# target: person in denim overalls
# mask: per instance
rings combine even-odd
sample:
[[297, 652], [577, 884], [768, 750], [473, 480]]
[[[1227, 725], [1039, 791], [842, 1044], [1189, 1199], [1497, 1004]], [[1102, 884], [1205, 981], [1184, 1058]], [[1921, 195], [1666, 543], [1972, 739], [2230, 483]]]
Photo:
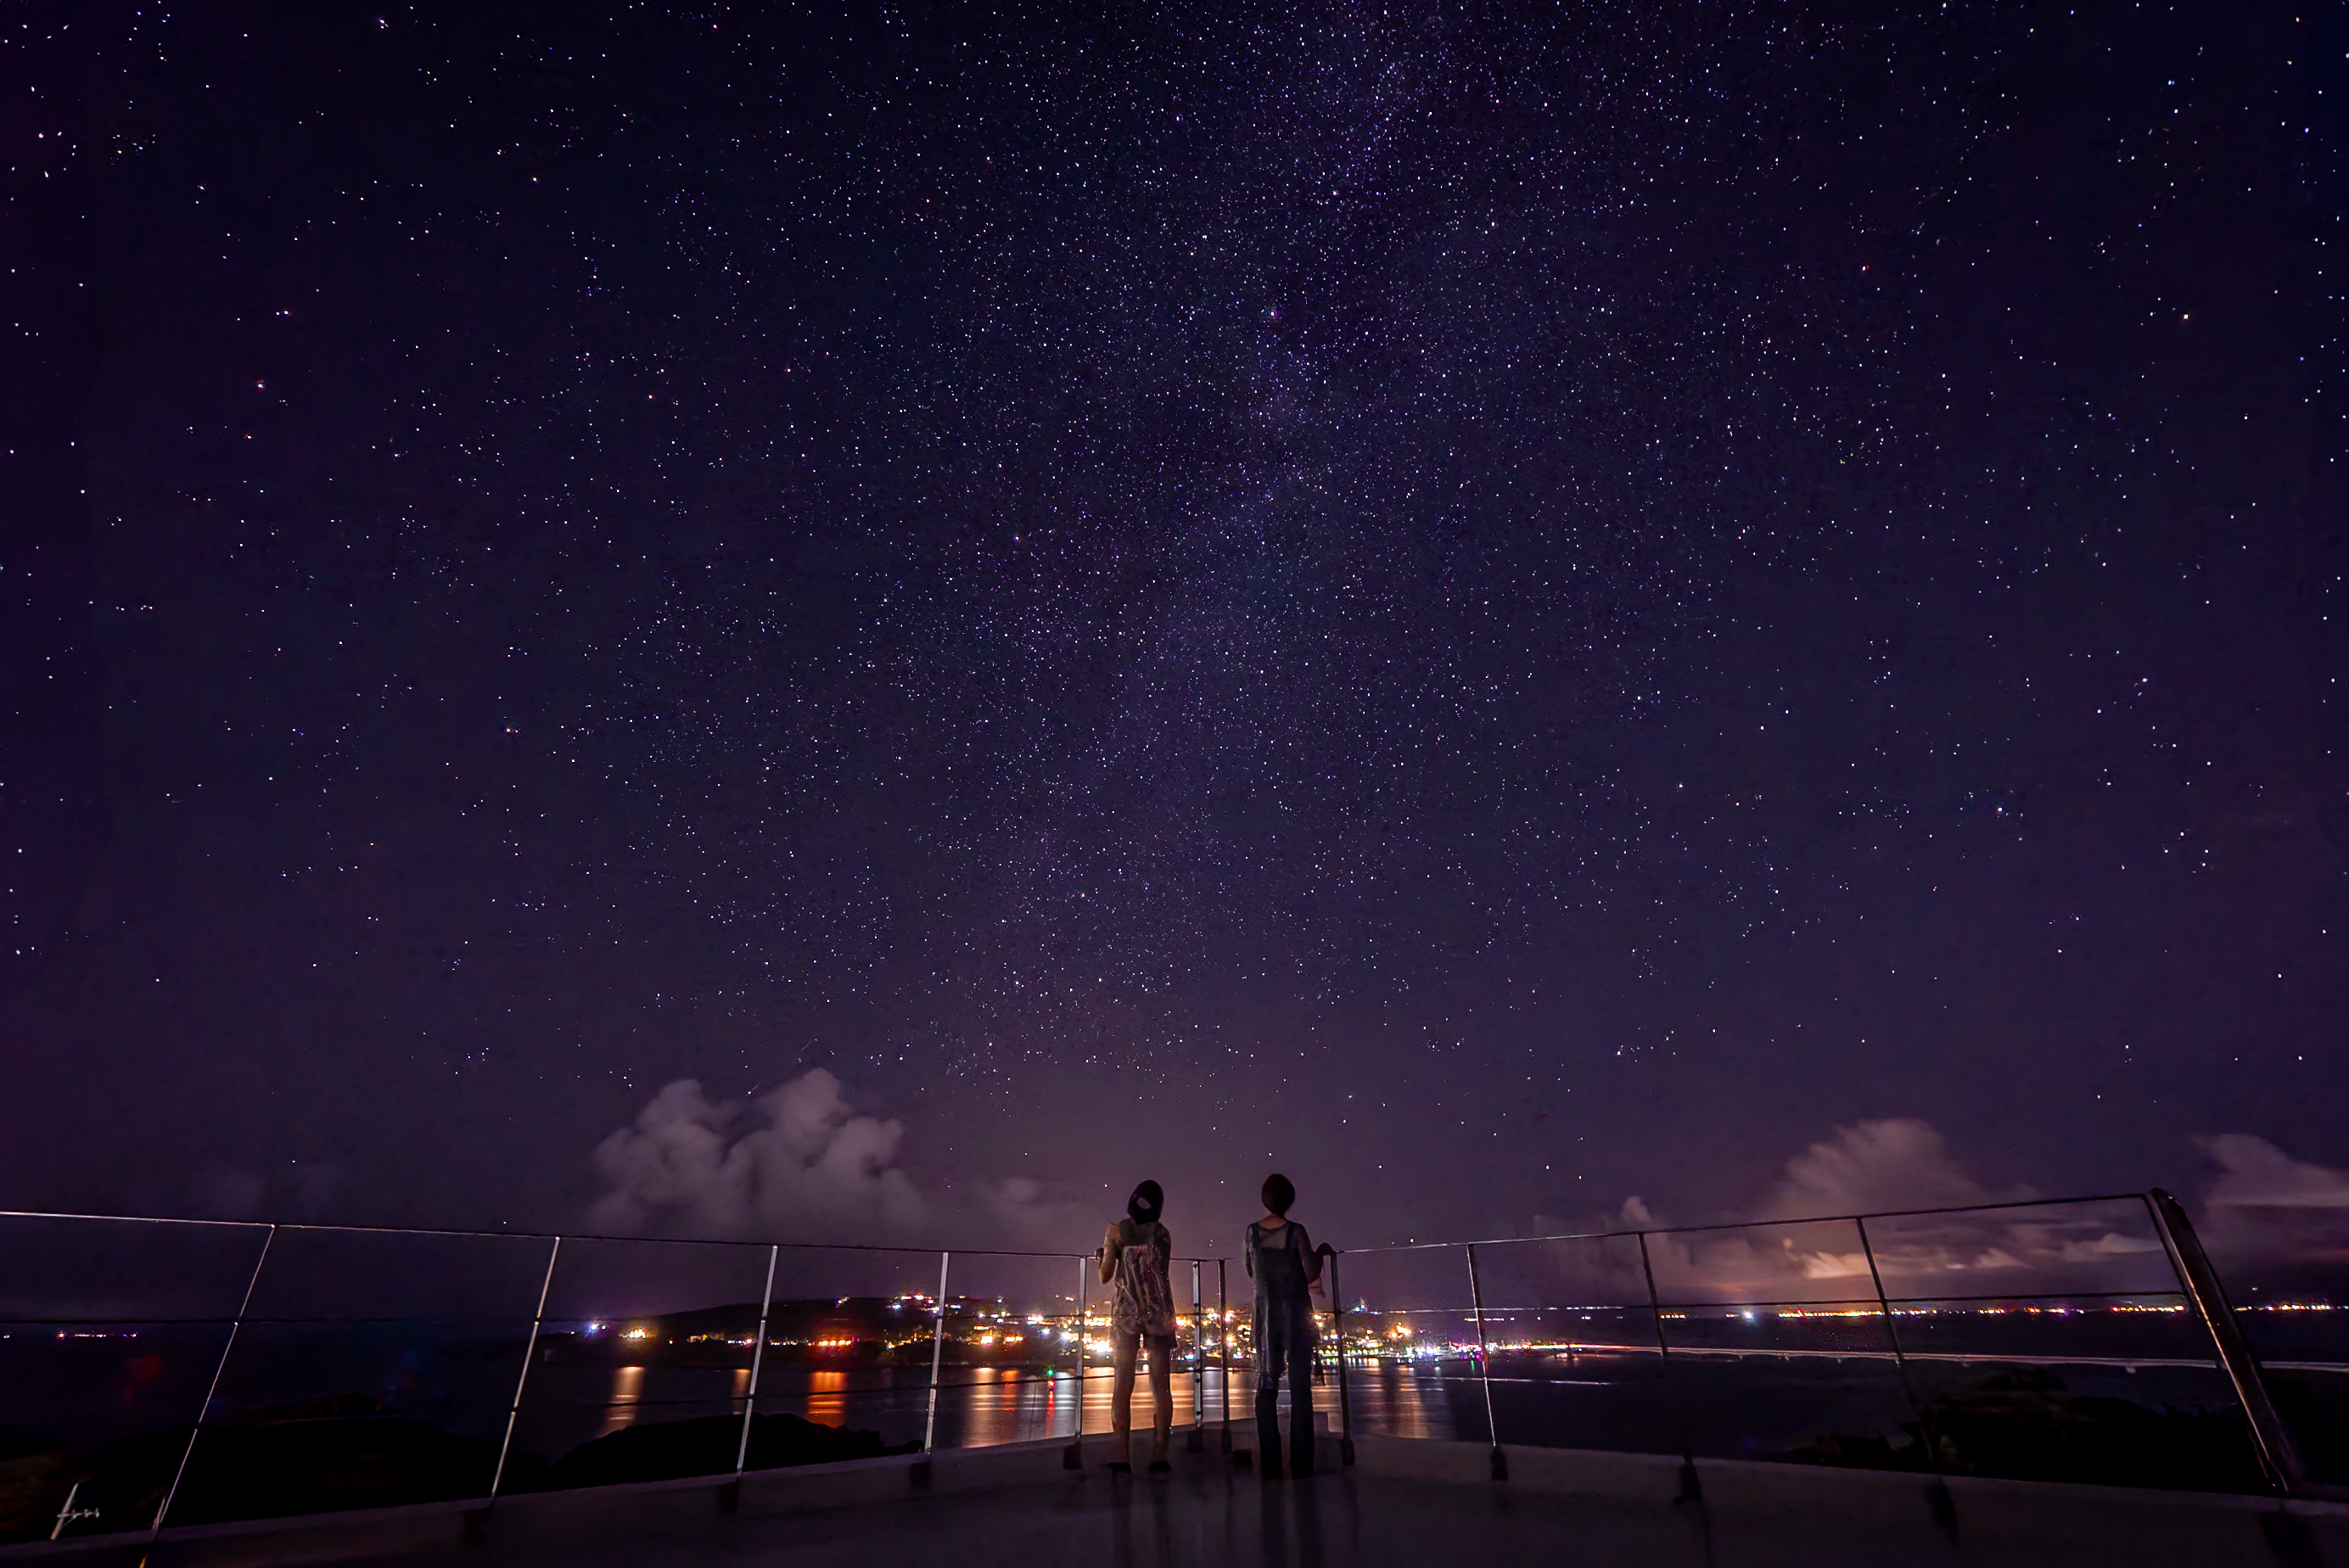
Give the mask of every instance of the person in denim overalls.
[[1290, 1473], [1297, 1478], [1310, 1477], [1314, 1467], [1314, 1422], [1310, 1392], [1317, 1333], [1311, 1295], [1320, 1290], [1321, 1262], [1299, 1224], [1286, 1218], [1296, 1191], [1287, 1177], [1277, 1173], [1268, 1178], [1261, 1191], [1267, 1215], [1247, 1228], [1245, 1259], [1255, 1284], [1256, 1428], [1259, 1473], [1266, 1480], [1281, 1478], [1277, 1394], [1285, 1370], [1290, 1392]]

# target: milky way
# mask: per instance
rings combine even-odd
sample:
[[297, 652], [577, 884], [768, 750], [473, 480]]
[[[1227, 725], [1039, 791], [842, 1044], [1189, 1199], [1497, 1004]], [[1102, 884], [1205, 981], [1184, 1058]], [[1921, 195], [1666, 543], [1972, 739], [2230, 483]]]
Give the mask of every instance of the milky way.
[[[2230, 1113], [2285, 1106], [2341, 985], [2275, 993], [2261, 975], [2329, 971], [2332, 888], [2306, 650], [2263, 611], [2289, 583], [2313, 438], [2295, 343], [2302, 28], [2265, 11], [2228, 37], [2138, 10], [1483, 9], [1429, 6], [992, 12], [896, 7], [840, 24], [777, 12], [398, 10], [333, 19], [109, 13], [84, 106], [103, 352], [88, 432], [109, 846], [53, 898], [14, 1016], [184, 1085], [212, 1131], [165, 1134], [181, 1161], [380, 1161], [419, 1124], [515, 1211], [573, 1202], [595, 1139], [675, 1076], [743, 1092], [823, 1063], [983, 1171], [1077, 1169], [1036, 1154], [1040, 1118], [1180, 1095], [1195, 1137], [1286, 1118], [1329, 1163], [1435, 1139], [1468, 1185], [1558, 1213], [1615, 1181], [1723, 1141], [1751, 1166], [1847, 1114], [1920, 1111], [2026, 1160], [2109, 1109], [2100, 1158], [2173, 1127], [2194, 1084], [2236, 1081]], [[2043, 1108], [2013, 1125], [1967, 1064], [1987, 1049]], [[2180, 975], [2197, 918], [2240, 942]], [[2180, 995], [2259, 1022], [2221, 1031], [2180, 1019]]]

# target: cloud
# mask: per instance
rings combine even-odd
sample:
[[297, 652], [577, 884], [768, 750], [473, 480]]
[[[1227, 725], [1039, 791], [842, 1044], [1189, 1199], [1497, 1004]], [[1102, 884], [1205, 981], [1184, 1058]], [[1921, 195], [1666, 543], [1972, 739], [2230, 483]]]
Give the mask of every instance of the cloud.
[[[2168, 1262], [2137, 1199], [2039, 1202], [2028, 1187], [1991, 1190], [1959, 1163], [1938, 1130], [1919, 1118], [1890, 1118], [1842, 1126], [1792, 1157], [1751, 1214], [1757, 1229], [1723, 1228], [1651, 1234], [1649, 1244], [1660, 1289], [1692, 1300], [1800, 1299], [1811, 1290], [1866, 1298], [1876, 1288], [1857, 1228], [1834, 1216], [1870, 1215], [1867, 1232], [1878, 1271], [1892, 1295], [1909, 1300], [1949, 1294], [2168, 1291], [2176, 1288]], [[2294, 1158], [2263, 1138], [2230, 1132], [2194, 1140], [2215, 1167], [2197, 1228], [2229, 1276], [2278, 1290], [2333, 1283], [2349, 1256], [2349, 1172]], [[1632, 1198], [1603, 1227], [1656, 1229], [1649, 1206]], [[1982, 1209], [2013, 1202], [2028, 1207]]]
[[608, 1231], [849, 1241], [905, 1233], [922, 1222], [926, 1207], [908, 1177], [893, 1163], [903, 1135], [902, 1123], [854, 1113], [833, 1074], [817, 1068], [746, 1106], [712, 1101], [698, 1079], [679, 1079], [664, 1087], [628, 1126], [615, 1130], [594, 1150], [593, 1162], [608, 1187], [591, 1210], [594, 1223]]
[[1789, 1160], [1781, 1179], [1761, 1208], [1758, 1218], [1783, 1219], [1958, 1206], [1997, 1201], [1957, 1163], [1938, 1130], [1919, 1118], [1868, 1119], [1836, 1129], [1832, 1136]]
[[2349, 1172], [2295, 1159], [2267, 1140], [2243, 1132], [2198, 1136], [2192, 1140], [2220, 1169], [2204, 1193], [2205, 1204], [2211, 1209], [2239, 1208], [2312, 1210], [2349, 1209]]
[[[1886, 1118], [1844, 1125], [1792, 1156], [1750, 1212], [1754, 1229], [1710, 1228], [1651, 1235], [1649, 1247], [1660, 1290], [1692, 1300], [1867, 1299], [1881, 1281], [1898, 1297], [2001, 1289], [2060, 1290], [2163, 1288], [2167, 1261], [2134, 1202], [2006, 1209], [1982, 1207], [2035, 1198], [2028, 1187], [1992, 1190], [1960, 1164], [1939, 1130], [1920, 1118]], [[1609, 1219], [1614, 1225], [1652, 1230], [1655, 1216], [1635, 1198]], [[1857, 1226], [1840, 1216], [1878, 1215], [1866, 1226], [1876, 1270]]]
[[2294, 1158], [2267, 1140], [2245, 1132], [2199, 1136], [2193, 1140], [2217, 1169], [2205, 1191], [2197, 1230], [2232, 1289], [2337, 1291], [2342, 1268], [2349, 1264], [2349, 1172]]

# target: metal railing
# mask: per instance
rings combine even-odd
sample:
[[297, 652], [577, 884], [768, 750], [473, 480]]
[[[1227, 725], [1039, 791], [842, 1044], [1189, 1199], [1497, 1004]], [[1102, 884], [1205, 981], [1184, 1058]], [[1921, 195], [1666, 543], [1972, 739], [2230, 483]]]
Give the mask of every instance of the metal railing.
[[[2183, 1207], [2161, 1191], [1691, 1227], [1656, 1227], [1353, 1249], [1342, 1254], [1356, 1295], [1335, 1316], [1340, 1422], [1350, 1443], [1361, 1398], [1349, 1397], [1349, 1366], [1390, 1436], [1434, 1413], [1454, 1436], [1484, 1438], [1496, 1480], [1507, 1475], [1506, 1443], [1677, 1451], [1690, 1489], [1697, 1457], [1774, 1457], [1921, 1470], [2014, 1473], [2020, 1462], [1996, 1450], [2033, 1423], [2069, 1440], [2071, 1452], [2040, 1460], [2068, 1478], [2336, 1493], [2312, 1469]], [[1400, 1417], [1376, 1375], [1413, 1367], [1441, 1385], [1465, 1362], [1466, 1401], [1418, 1391]], [[2085, 1380], [2161, 1381], [2162, 1393], [2074, 1398], [2056, 1368]], [[2349, 1394], [2349, 1344], [2327, 1359], [2290, 1365]], [[2153, 1474], [2143, 1452], [2158, 1439], [2177, 1450], [2177, 1464]], [[1780, 1418], [1815, 1422], [1806, 1444], [1767, 1431]], [[1889, 1387], [1871, 1391], [1854, 1364], [1888, 1367]], [[2143, 1416], [2127, 1441], [2091, 1427]], [[2227, 1455], [2229, 1426], [2241, 1435], [2240, 1466]], [[1442, 1284], [1445, 1272], [1466, 1285], [1464, 1300]]]
[[[0, 1425], [58, 1430], [55, 1516], [0, 1521], [0, 1539], [162, 1530], [174, 1523], [398, 1501], [469, 1500], [658, 1473], [741, 1476], [848, 1441], [911, 1456], [916, 1486], [944, 1445], [1066, 1435], [1066, 1464], [1081, 1469], [1097, 1383], [1097, 1254], [452, 1231], [0, 1212]], [[1692, 1496], [1697, 1457], [1740, 1454], [1916, 1470], [2004, 1473], [1983, 1452], [1987, 1405], [2058, 1421], [2073, 1408], [2052, 1374], [2162, 1382], [2141, 1436], [2224, 1473], [2239, 1430], [2245, 1484], [2290, 1494], [2331, 1490], [2271, 1386], [2278, 1368], [2349, 1391], [2349, 1355], [2264, 1364], [2182, 1208], [2161, 1191], [1768, 1222], [1322, 1251], [1330, 1306], [1321, 1376], [1334, 1384], [1340, 1451], [1350, 1463], [1357, 1432], [1483, 1438], [1495, 1480], [1507, 1479], [1507, 1445], [1624, 1448], [1679, 1455]], [[1188, 1257], [1188, 1448], [1233, 1450], [1236, 1321], [1226, 1259]], [[252, 1490], [356, 1416], [440, 1468], [397, 1499]], [[2097, 1478], [2180, 1484], [2124, 1455]], [[1766, 1439], [1786, 1407], [1800, 1441]]]
[[[104, 1380], [150, 1418], [171, 1401], [169, 1373], [203, 1372], [183, 1417], [65, 1444], [73, 1476], [47, 1530], [0, 1521], [0, 1540], [140, 1530], [150, 1539], [181, 1520], [207, 1448], [231, 1431], [229, 1388], [240, 1381], [268, 1384], [270, 1363], [300, 1360], [305, 1330], [354, 1342], [393, 1330], [466, 1324], [472, 1336], [447, 1353], [479, 1359], [502, 1343], [520, 1358], [496, 1411], [493, 1444], [482, 1443], [487, 1485], [454, 1494], [490, 1505], [513, 1485], [516, 1446], [560, 1340], [576, 1361], [585, 1336], [597, 1341], [597, 1370], [639, 1335], [646, 1362], [683, 1344], [748, 1355], [705, 1354], [699, 1372], [732, 1372], [726, 1394], [668, 1401], [689, 1410], [720, 1403], [740, 1415], [725, 1446], [731, 1467], [703, 1464], [688, 1473], [743, 1475], [754, 1463], [759, 1414], [782, 1397], [769, 1383], [781, 1350], [811, 1351], [811, 1338], [781, 1339], [776, 1316], [786, 1308], [889, 1300], [924, 1318], [917, 1362], [893, 1362], [873, 1387], [845, 1387], [874, 1343], [844, 1329], [841, 1370], [815, 1372], [843, 1385], [823, 1395], [842, 1409], [860, 1395], [918, 1401], [918, 1434], [895, 1449], [914, 1453], [913, 1483], [923, 1485], [941, 1438], [941, 1392], [1049, 1384], [1044, 1426], [1069, 1431], [1068, 1464], [1081, 1466], [1101, 1348], [1092, 1289], [1099, 1253], [699, 1240], [195, 1220], [0, 1211], [0, 1401], [73, 1401], [72, 1376], [38, 1376], [35, 1362], [109, 1339]], [[1200, 1446], [1210, 1377], [1222, 1380], [1221, 1446], [1232, 1448], [1228, 1285], [1221, 1258], [1177, 1258], [1195, 1279], [1183, 1363], [1191, 1378], [1192, 1446]], [[1038, 1329], [1060, 1340], [977, 1357], [983, 1377], [949, 1377], [949, 1322], [996, 1328], [987, 1344]], [[139, 1516], [125, 1521], [121, 1499], [93, 1505], [108, 1446], [134, 1446], [152, 1474], [114, 1489], [133, 1495]], [[632, 1253], [599, 1272], [620, 1284], [596, 1307], [595, 1281], [565, 1280], [565, 1272], [597, 1249]], [[788, 1302], [778, 1295], [779, 1278], [812, 1261], [823, 1291]], [[982, 1287], [1009, 1284], [1026, 1298], [953, 1296], [958, 1279], [990, 1274]], [[757, 1286], [736, 1301], [748, 1329], [712, 1318], [734, 1278]], [[647, 1284], [677, 1275], [683, 1254], [696, 1258], [655, 1311], [644, 1307]], [[358, 1374], [321, 1375], [332, 1417]], [[609, 1403], [631, 1427], [650, 1398], [615, 1394]], [[45, 1411], [0, 1408], [0, 1423], [37, 1429]], [[406, 1373], [427, 1382], [446, 1372], [410, 1348]], [[1074, 1296], [1052, 1290], [1042, 1271], [1075, 1265]], [[1216, 1269], [1217, 1310], [1207, 1315], [1200, 1283], [1206, 1266]], [[274, 1424], [306, 1420], [318, 1403], [297, 1400]], [[705, 1325], [697, 1336], [642, 1326], [677, 1319]], [[163, 1257], [131, 1238], [175, 1237]], [[914, 1291], [906, 1269], [936, 1264]], [[957, 1365], [972, 1365], [974, 1344], [956, 1346]], [[840, 1295], [841, 1283], [883, 1288]], [[894, 1376], [926, 1361], [915, 1381]]]

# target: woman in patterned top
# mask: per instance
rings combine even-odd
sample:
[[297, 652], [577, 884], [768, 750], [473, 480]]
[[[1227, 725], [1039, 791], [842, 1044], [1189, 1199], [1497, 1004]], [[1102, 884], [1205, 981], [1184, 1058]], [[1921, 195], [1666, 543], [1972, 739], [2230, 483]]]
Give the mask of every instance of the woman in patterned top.
[[1290, 1474], [1300, 1479], [1312, 1475], [1315, 1463], [1311, 1384], [1317, 1331], [1311, 1295], [1320, 1291], [1321, 1261], [1299, 1223], [1286, 1218], [1296, 1194], [1292, 1182], [1278, 1172], [1266, 1180], [1260, 1193], [1268, 1213], [1247, 1228], [1245, 1258], [1255, 1284], [1256, 1425], [1259, 1473], [1266, 1480], [1281, 1478], [1277, 1405], [1280, 1380], [1285, 1371], [1290, 1392]]
[[1143, 1181], [1129, 1199], [1128, 1218], [1109, 1226], [1099, 1255], [1101, 1282], [1115, 1284], [1113, 1316], [1114, 1371], [1112, 1414], [1115, 1456], [1109, 1467], [1113, 1473], [1130, 1473], [1131, 1410], [1138, 1353], [1146, 1339], [1150, 1351], [1149, 1373], [1153, 1405], [1154, 1448], [1149, 1470], [1154, 1480], [1172, 1474], [1167, 1456], [1173, 1415], [1171, 1379], [1176, 1325], [1168, 1274], [1172, 1238], [1160, 1219], [1164, 1191], [1155, 1181]]

